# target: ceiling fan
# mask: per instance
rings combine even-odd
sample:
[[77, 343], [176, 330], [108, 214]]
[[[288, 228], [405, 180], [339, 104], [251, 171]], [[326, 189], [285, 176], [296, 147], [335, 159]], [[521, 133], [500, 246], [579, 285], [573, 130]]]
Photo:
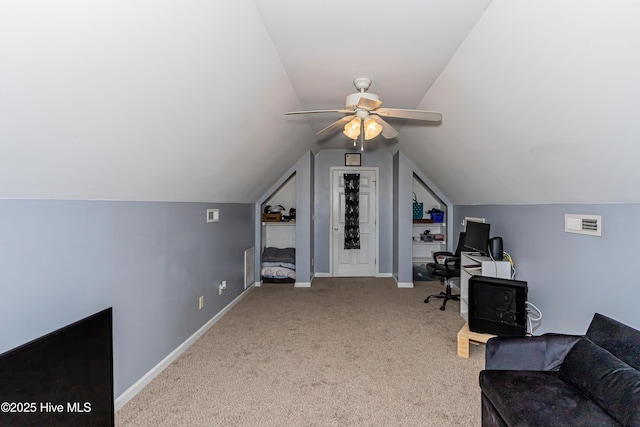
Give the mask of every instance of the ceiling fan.
[[316, 135], [321, 136], [326, 136], [342, 127], [345, 135], [354, 140], [354, 147], [360, 136], [361, 150], [364, 149], [364, 140], [369, 140], [376, 137], [380, 134], [387, 139], [398, 137], [398, 132], [381, 117], [386, 117], [428, 121], [438, 122], [442, 120], [442, 113], [431, 111], [391, 108], [380, 108], [382, 103], [376, 94], [366, 92], [371, 84], [371, 79], [364, 77], [360, 77], [353, 80], [354, 86], [360, 91], [346, 96], [345, 109], [297, 111], [285, 113], [288, 115], [318, 113], [342, 113], [347, 115], [319, 131]]

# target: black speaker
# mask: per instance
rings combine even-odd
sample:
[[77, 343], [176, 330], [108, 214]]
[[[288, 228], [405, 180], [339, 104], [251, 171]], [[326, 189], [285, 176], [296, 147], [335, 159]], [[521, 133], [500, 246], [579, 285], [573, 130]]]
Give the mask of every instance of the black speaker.
[[492, 257], [495, 261], [503, 261], [503, 239], [500, 237], [495, 237], [490, 239], [489, 246], [490, 253]]

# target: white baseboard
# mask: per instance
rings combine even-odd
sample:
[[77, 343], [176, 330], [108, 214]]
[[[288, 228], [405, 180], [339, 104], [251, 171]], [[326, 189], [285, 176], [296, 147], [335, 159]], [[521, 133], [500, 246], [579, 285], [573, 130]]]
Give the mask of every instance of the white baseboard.
[[399, 288], [413, 288], [414, 286], [413, 282], [397, 282], [398, 289]]
[[397, 283], [397, 287], [400, 288], [413, 288], [414, 286], [413, 282], [399, 282], [396, 275], [395, 277], [395, 275], [393, 276]]
[[295, 283], [294, 287], [299, 288], [310, 288], [311, 286], [311, 282], [295, 282]]
[[[324, 272], [315, 272], [314, 275], [314, 277], [334, 277], [330, 274], [332, 273]], [[378, 273], [377, 272], [376, 277], [393, 277], [393, 274], [391, 273]]]
[[197, 331], [149, 371], [130, 387], [115, 399], [114, 408], [116, 412], [121, 408], [147, 385], [187, 349], [210, 328], [218, 321], [245, 296], [253, 289], [253, 285], [248, 288], [221, 310], [211, 319]]
[[254, 287], [261, 287], [261, 282], [259, 281], [254, 283]]

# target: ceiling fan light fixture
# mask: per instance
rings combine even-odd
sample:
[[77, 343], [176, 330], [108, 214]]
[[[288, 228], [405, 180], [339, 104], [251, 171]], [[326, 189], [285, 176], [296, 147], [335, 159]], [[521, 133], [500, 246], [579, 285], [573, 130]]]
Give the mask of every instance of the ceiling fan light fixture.
[[[396, 118], [437, 122], [442, 122], [442, 114], [434, 111], [394, 108], [381, 108], [382, 102], [376, 94], [367, 92], [371, 84], [371, 79], [367, 77], [360, 77], [353, 80], [354, 85], [358, 91], [347, 96], [344, 109], [297, 111], [284, 113], [288, 115], [297, 114], [324, 113], [339, 113], [348, 114], [315, 133], [318, 137], [323, 137], [337, 131], [342, 127], [344, 135], [354, 142], [355, 147], [360, 140], [361, 151], [364, 147], [364, 141], [374, 139], [380, 134], [386, 139], [392, 139], [398, 137], [398, 132], [382, 118]], [[373, 115], [373, 119], [369, 116]]]
[[378, 136], [382, 131], [383, 127], [373, 119], [369, 119], [364, 123], [365, 140], [369, 140], [374, 138]]
[[355, 140], [356, 140], [360, 133], [360, 119], [354, 117], [354, 118], [345, 125], [343, 133], [349, 138]]

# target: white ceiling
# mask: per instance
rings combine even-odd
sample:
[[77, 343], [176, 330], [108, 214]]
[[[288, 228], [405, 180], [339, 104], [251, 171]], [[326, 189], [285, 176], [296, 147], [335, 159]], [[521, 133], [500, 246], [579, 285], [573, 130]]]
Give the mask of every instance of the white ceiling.
[[396, 140], [373, 139], [369, 149], [402, 150], [436, 186], [456, 204], [603, 203], [640, 202], [637, 167], [640, 106], [640, 1], [546, 0], [523, 2], [504, 0], [314, 0], [124, 1], [102, 0], [3, 0], [0, 4], [0, 198], [33, 198], [239, 202], [254, 202], [307, 151], [351, 146], [342, 134], [319, 140], [314, 134], [341, 115], [284, 116], [288, 110], [343, 108], [344, 97], [353, 91], [352, 78], [366, 75], [374, 80], [370, 91], [379, 95], [386, 107], [427, 109], [443, 112], [443, 123], [437, 126], [389, 120], [401, 133]]

